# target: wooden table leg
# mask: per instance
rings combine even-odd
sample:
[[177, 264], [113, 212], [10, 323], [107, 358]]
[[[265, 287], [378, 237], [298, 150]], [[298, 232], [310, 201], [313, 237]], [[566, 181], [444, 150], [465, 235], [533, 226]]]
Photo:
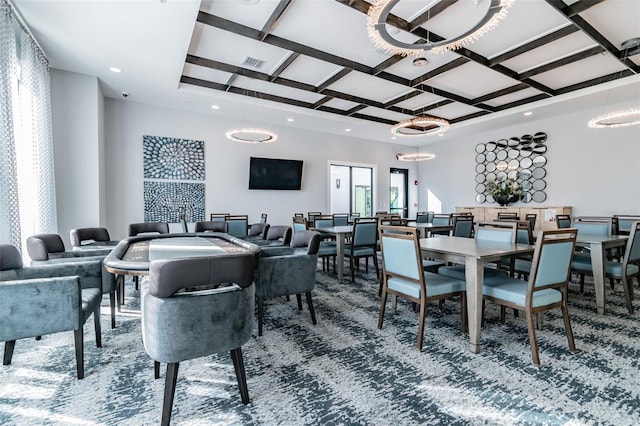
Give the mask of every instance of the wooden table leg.
[[340, 233], [336, 236], [336, 240], [337, 262], [338, 262], [337, 267], [337, 274], [339, 283], [343, 283], [344, 267], [344, 254], [345, 238], [345, 234]]
[[478, 259], [469, 257], [465, 259], [465, 267], [467, 299], [468, 321], [469, 335], [470, 343], [469, 350], [473, 353], [479, 353], [481, 348], [480, 341], [480, 335], [482, 319], [482, 286], [484, 270], [483, 266], [483, 262]]
[[597, 311], [600, 315], [605, 313], [605, 296], [604, 283], [605, 279], [604, 266], [604, 251], [602, 245], [593, 243], [590, 245], [591, 255], [591, 259], [595, 291]]

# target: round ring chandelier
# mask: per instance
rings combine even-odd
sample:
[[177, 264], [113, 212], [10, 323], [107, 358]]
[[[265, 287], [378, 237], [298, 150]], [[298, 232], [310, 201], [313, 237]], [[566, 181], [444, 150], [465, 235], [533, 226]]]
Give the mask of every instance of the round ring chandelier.
[[226, 137], [231, 140], [235, 142], [259, 144], [275, 142], [277, 139], [277, 135], [270, 131], [264, 129], [252, 128], [243, 128], [241, 129], [233, 129], [226, 132]]
[[424, 152], [420, 153], [412, 153], [406, 154], [400, 153], [396, 155], [397, 160], [402, 161], [421, 161], [430, 160], [436, 158], [435, 154]]
[[446, 132], [450, 126], [449, 122], [443, 119], [433, 117], [426, 116], [405, 120], [400, 122], [391, 127], [391, 134], [398, 137], [420, 137], [440, 134]]
[[469, 45], [497, 26], [499, 22], [506, 17], [508, 9], [512, 6], [514, 0], [492, 0], [484, 16], [469, 30], [458, 36], [436, 42], [430, 42], [414, 44], [401, 42], [390, 35], [386, 26], [386, 21], [392, 9], [400, 0], [374, 0], [367, 14], [367, 29], [369, 37], [379, 50], [392, 54], [397, 54], [402, 56], [419, 55], [423, 52], [438, 54], [453, 50]]
[[591, 128], [618, 128], [631, 126], [640, 124], [640, 109], [636, 108], [608, 113], [597, 117], [588, 122], [588, 126]]

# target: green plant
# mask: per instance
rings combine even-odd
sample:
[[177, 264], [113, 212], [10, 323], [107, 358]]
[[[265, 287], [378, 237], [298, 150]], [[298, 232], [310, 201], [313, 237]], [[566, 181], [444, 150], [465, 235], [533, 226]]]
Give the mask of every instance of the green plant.
[[494, 197], [495, 199], [509, 197], [520, 197], [522, 194], [522, 188], [520, 184], [514, 179], [508, 178], [498, 182], [493, 182], [488, 185], [487, 188], [488, 193]]

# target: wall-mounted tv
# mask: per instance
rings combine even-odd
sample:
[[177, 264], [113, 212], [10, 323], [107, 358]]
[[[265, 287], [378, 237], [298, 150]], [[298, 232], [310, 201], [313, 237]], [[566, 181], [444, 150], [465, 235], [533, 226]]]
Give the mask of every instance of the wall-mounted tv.
[[274, 159], [270, 158], [250, 157], [250, 166], [249, 189], [276, 190], [301, 190], [303, 160]]

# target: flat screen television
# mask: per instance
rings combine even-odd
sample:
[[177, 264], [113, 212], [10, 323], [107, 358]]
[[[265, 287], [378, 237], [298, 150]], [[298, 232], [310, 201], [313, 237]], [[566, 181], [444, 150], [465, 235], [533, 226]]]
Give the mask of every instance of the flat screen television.
[[303, 160], [274, 159], [270, 158], [250, 157], [250, 166], [249, 189], [270, 190], [301, 190]]

